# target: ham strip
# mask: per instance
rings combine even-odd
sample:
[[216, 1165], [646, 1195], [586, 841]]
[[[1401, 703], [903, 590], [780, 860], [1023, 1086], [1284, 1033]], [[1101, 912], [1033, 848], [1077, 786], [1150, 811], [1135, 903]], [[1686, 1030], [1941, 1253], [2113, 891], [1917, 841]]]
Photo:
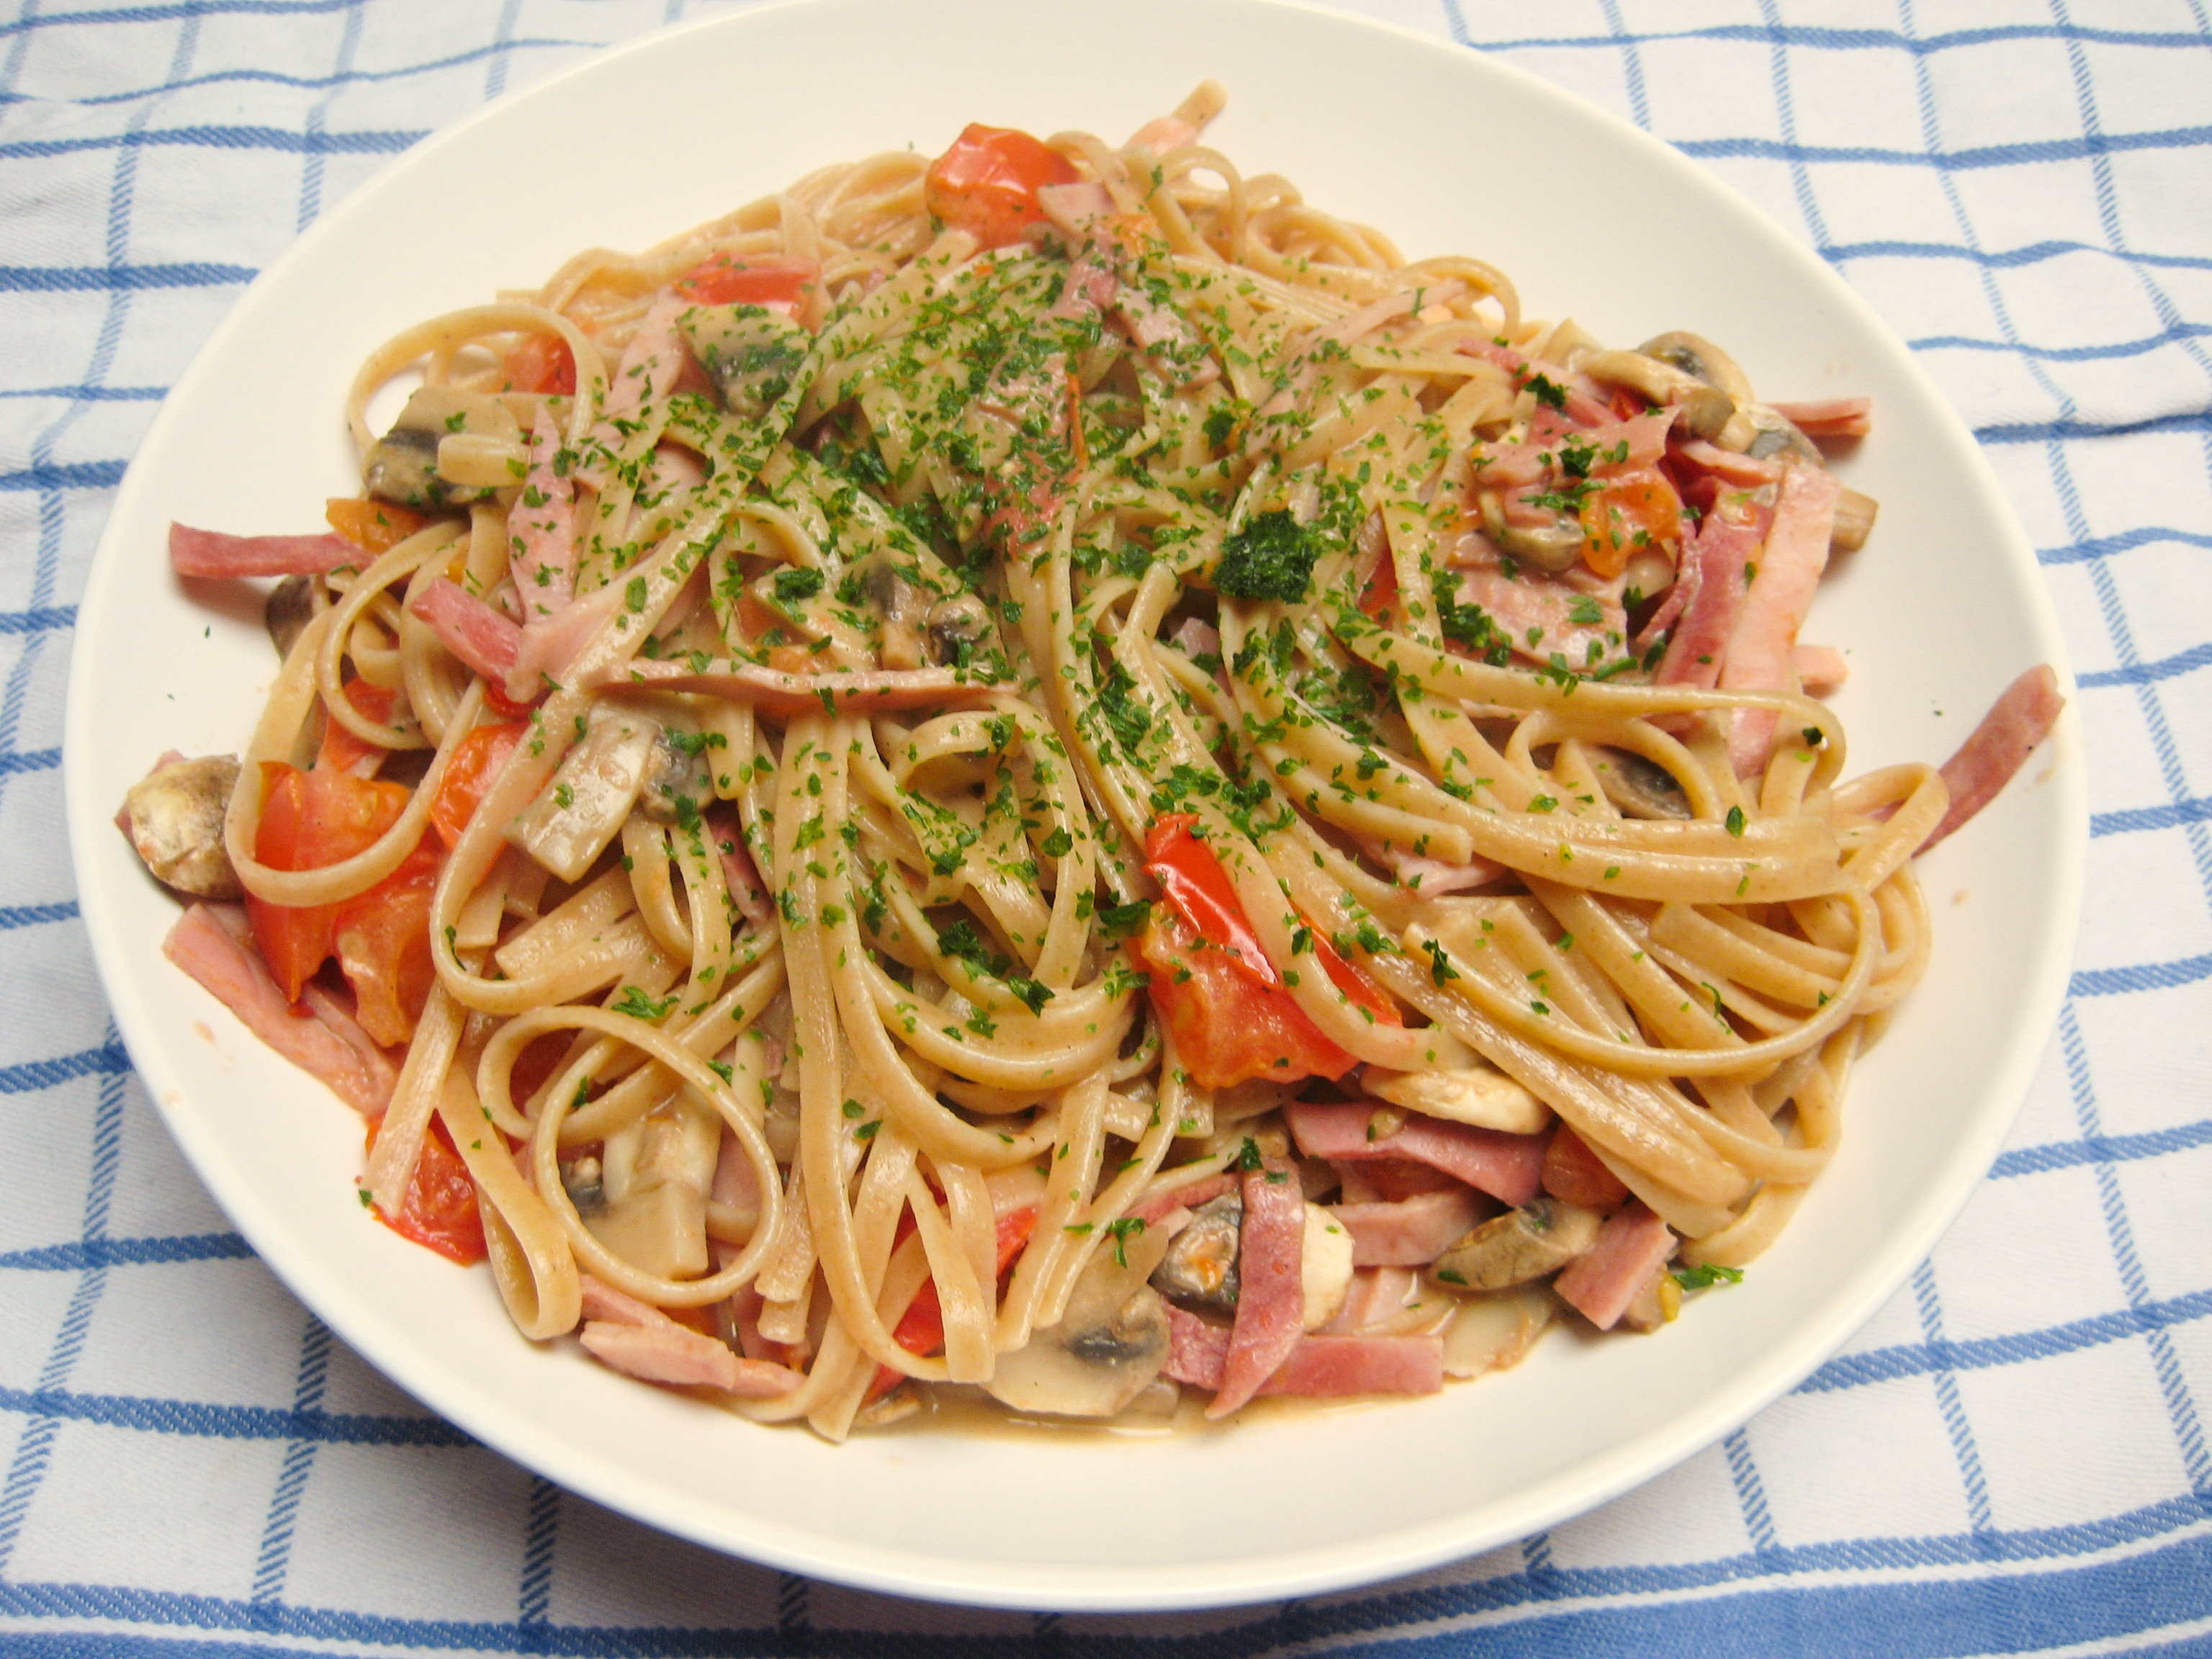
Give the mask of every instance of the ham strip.
[[1608, 1329], [1620, 1320], [1648, 1281], [1673, 1253], [1677, 1241], [1664, 1222], [1638, 1200], [1632, 1200], [1607, 1219], [1590, 1250], [1566, 1264], [1554, 1280], [1555, 1291], [1601, 1329]]
[[984, 703], [1010, 688], [995, 682], [963, 678], [953, 669], [874, 670], [798, 674], [744, 663], [696, 673], [684, 662], [635, 660], [608, 667], [586, 682], [592, 690], [610, 689], [631, 684], [701, 694], [752, 703], [784, 717], [830, 708], [840, 712]]
[[1417, 1267], [1432, 1261], [1473, 1228], [1482, 1214], [1483, 1202], [1470, 1188], [1458, 1185], [1395, 1202], [1339, 1204], [1328, 1213], [1352, 1237], [1354, 1267]]
[[171, 524], [168, 544], [173, 571], [181, 577], [214, 579], [319, 574], [345, 565], [364, 566], [370, 557], [356, 544], [336, 534], [246, 537]]
[[1402, 1127], [1394, 1133], [1368, 1138], [1376, 1108], [1366, 1103], [1334, 1104], [1292, 1102], [1283, 1109], [1303, 1153], [1340, 1162], [1380, 1159], [1410, 1159], [1442, 1170], [1514, 1207], [1525, 1204], [1540, 1191], [1546, 1140], [1542, 1135], [1517, 1135], [1407, 1114]]
[[2053, 670], [2047, 665], [2039, 665], [2019, 676], [2000, 696], [1964, 744], [1940, 769], [1951, 793], [1949, 810], [1918, 850], [1924, 853], [1960, 827], [1996, 796], [2051, 729], [2064, 705]]
[[1758, 524], [1734, 522], [1717, 514], [1709, 514], [1685, 548], [1686, 565], [1681, 580], [1693, 583], [1668, 647], [1654, 677], [1654, 684], [1711, 689], [1718, 684], [1724, 653], [1746, 600], [1745, 566], [1759, 554], [1760, 538]]
[[1865, 437], [1870, 429], [1871, 399], [1866, 396], [1814, 402], [1771, 404], [1771, 408], [1809, 437], [1844, 438]]
[[1211, 1420], [1225, 1416], [1246, 1403], [1279, 1368], [1304, 1334], [1304, 1302], [1302, 1275], [1305, 1203], [1296, 1171], [1281, 1160], [1270, 1160], [1243, 1177], [1243, 1207], [1238, 1264], [1240, 1291], [1233, 1328], [1228, 1335], [1219, 1388], [1206, 1414]]
[[559, 421], [541, 402], [530, 441], [532, 460], [521, 493], [509, 515], [510, 570], [526, 620], [550, 616], [565, 608], [572, 600], [576, 559], [574, 532], [574, 484], [556, 461], [561, 447]]
[[769, 922], [775, 913], [773, 899], [761, 879], [745, 842], [735, 808], [726, 805], [712, 809], [704, 816], [712, 841], [719, 854], [726, 884], [733, 903], [748, 921], [757, 927]]
[[366, 1057], [374, 1048], [356, 1025], [349, 1034], [338, 1029], [338, 1020], [351, 1021], [334, 1002], [304, 1015], [288, 1003], [253, 945], [242, 906], [200, 902], [189, 907], [165, 939], [163, 954], [230, 1010], [246, 1026], [276, 1053], [316, 1077], [365, 1115], [380, 1115], [387, 1107], [395, 1075], [387, 1060], [373, 1066]]
[[581, 1277], [583, 1325], [578, 1337], [588, 1352], [614, 1370], [642, 1380], [678, 1386], [707, 1386], [748, 1398], [774, 1398], [793, 1391], [804, 1379], [797, 1372], [767, 1361], [742, 1358], [721, 1343], [678, 1322], [659, 1310], [630, 1297], [587, 1273]]
[[1142, 1200], [1131, 1206], [1128, 1213], [1154, 1226], [1161, 1224], [1179, 1208], [1193, 1212], [1199, 1206], [1236, 1188], [1237, 1180], [1234, 1176], [1224, 1174], [1198, 1181], [1175, 1190]]
[[492, 683], [503, 684], [517, 662], [523, 630], [448, 579], [441, 576], [432, 582], [410, 605], [410, 614], [430, 626], [447, 649], [467, 667]]
[[[1255, 1390], [1261, 1394], [1320, 1398], [1340, 1398], [1377, 1394], [1418, 1395], [1439, 1392], [1443, 1381], [1442, 1339], [1434, 1335], [1377, 1337], [1312, 1335], [1298, 1338], [1279, 1367]], [[1176, 1382], [1218, 1390], [1224, 1379], [1233, 1335], [1169, 1304], [1170, 1352], [1162, 1373]], [[1217, 1415], [1220, 1395], [1207, 1414]]]
[[[1796, 691], [1800, 686], [1791, 655], [1828, 559], [1840, 486], [1833, 476], [1820, 467], [1798, 465], [1787, 468], [1777, 500], [1772, 525], [1758, 555], [1756, 580], [1747, 585], [1740, 616], [1722, 657], [1720, 686], [1726, 690]], [[1778, 716], [1771, 709], [1738, 710], [1730, 733], [1730, 756], [1738, 775], [1747, 775], [1763, 770]]]

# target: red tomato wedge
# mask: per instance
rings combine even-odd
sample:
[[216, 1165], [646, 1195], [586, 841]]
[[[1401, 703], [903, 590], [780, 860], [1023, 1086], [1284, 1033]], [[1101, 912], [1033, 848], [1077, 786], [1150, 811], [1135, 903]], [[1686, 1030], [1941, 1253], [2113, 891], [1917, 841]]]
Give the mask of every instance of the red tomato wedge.
[[[328, 720], [313, 769], [353, 773], [362, 763], [385, 752], [381, 747], [365, 741], [336, 719]], [[343, 684], [342, 691], [354, 708], [371, 721], [389, 724], [398, 693], [356, 678]]]
[[1201, 1088], [1219, 1089], [1256, 1078], [1292, 1082], [1310, 1076], [1340, 1077], [1355, 1065], [1355, 1057], [1323, 1036], [1285, 989], [1257, 982], [1242, 969], [1230, 953], [1198, 939], [1186, 926], [1155, 918], [1139, 941], [1139, 952], [1151, 968], [1149, 992], [1153, 1006], [1175, 1044], [1177, 1061]]
[[1634, 552], [1670, 543], [1679, 544], [1682, 532], [1681, 502], [1671, 483], [1656, 470], [1643, 469], [1607, 477], [1583, 501], [1580, 515], [1584, 535], [1583, 558], [1594, 572], [1607, 578], [1620, 574]]
[[1358, 607], [1366, 616], [1379, 622], [1386, 628], [1394, 626], [1401, 601], [1401, 592], [1392, 556], [1387, 547], [1361, 592]]
[[420, 531], [432, 521], [427, 517], [387, 503], [358, 498], [327, 498], [325, 519], [337, 533], [370, 553], [380, 553]]
[[1260, 985], [1279, 986], [1281, 977], [1251, 929], [1231, 879], [1210, 848], [1195, 836], [1196, 815], [1170, 814], [1157, 818], [1146, 836], [1146, 869], [1158, 883], [1169, 903], [1199, 938], [1228, 954], [1228, 958]]
[[[372, 1204], [372, 1212], [395, 1232], [465, 1267], [483, 1261], [487, 1250], [473, 1182], [441, 1119], [432, 1118], [406, 1194], [395, 1212], [379, 1201]], [[368, 1146], [373, 1150], [380, 1118], [370, 1124]], [[497, 1133], [487, 1124], [484, 1133]]]
[[[409, 799], [407, 789], [397, 784], [362, 780], [342, 771], [323, 769], [304, 772], [283, 763], [263, 763], [264, 796], [254, 854], [257, 861], [277, 870], [299, 871], [327, 867], [366, 850], [401, 815]], [[286, 908], [246, 895], [246, 904], [257, 946], [289, 1001], [297, 1002], [303, 985], [331, 955], [340, 905]]]
[[932, 162], [924, 181], [926, 203], [930, 215], [945, 225], [969, 232], [984, 249], [1003, 246], [1022, 240], [1030, 227], [1045, 222], [1036, 192], [1043, 185], [1076, 183], [1080, 177], [1070, 161], [1025, 131], [970, 124], [949, 149]]
[[455, 747], [431, 807], [431, 822], [448, 848], [457, 844], [490, 785], [529, 728], [526, 722], [514, 721], [476, 727]]
[[781, 256], [736, 256], [724, 252], [713, 256], [678, 278], [672, 285], [674, 295], [711, 305], [746, 304], [764, 307], [795, 307], [820, 278], [817, 262]]
[[[933, 1278], [924, 1282], [892, 1332], [894, 1340], [901, 1348], [921, 1357], [934, 1354], [943, 1346], [945, 1337], [941, 1303]], [[996, 1220], [997, 1272], [1002, 1278], [1028, 1243], [1037, 1218], [1037, 1209], [1032, 1205], [1000, 1215]], [[902, 1375], [888, 1366], [880, 1366], [868, 1394], [871, 1401], [882, 1397], [899, 1382]], [[911, 1215], [902, 1218], [900, 1237], [913, 1229]]]
[[530, 334], [506, 354], [502, 365], [508, 390], [521, 392], [568, 396], [574, 394], [576, 383], [574, 356], [565, 341], [554, 335]]
[[437, 845], [426, 837], [392, 874], [367, 891], [336, 907], [331, 945], [356, 999], [356, 1019], [373, 1041], [387, 1048], [410, 1038], [436, 975], [428, 939], [433, 894], [443, 854]]

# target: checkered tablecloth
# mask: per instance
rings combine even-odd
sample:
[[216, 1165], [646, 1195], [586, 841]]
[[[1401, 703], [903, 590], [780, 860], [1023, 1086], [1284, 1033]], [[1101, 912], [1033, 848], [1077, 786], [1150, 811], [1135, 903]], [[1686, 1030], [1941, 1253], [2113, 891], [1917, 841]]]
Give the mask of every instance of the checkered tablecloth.
[[1947, 1242], [1846, 1352], [1723, 1443], [1603, 1510], [1419, 1580], [1281, 1607], [1128, 1619], [985, 1613], [896, 1601], [788, 1577], [677, 1544], [548, 1486], [425, 1414], [334, 1340], [263, 1268], [184, 1166], [131, 1072], [93, 975], [63, 834], [58, 747], [76, 597], [117, 484], [164, 392], [256, 270], [392, 154], [507, 88], [702, 7], [675, 0], [20, 0], [0, 11], [0, 1647], [61, 1653], [185, 1648], [698, 1654], [1261, 1656], [1313, 1651], [1480, 1655], [2212, 1653], [2212, 25], [2204, 0], [1353, 0], [1359, 9], [1510, 59], [1631, 118], [1708, 167], [1819, 250], [1903, 335], [1977, 432], [2038, 552], [2080, 672], [2094, 811], [2088, 908], [2068, 1001], [2014, 1137]]

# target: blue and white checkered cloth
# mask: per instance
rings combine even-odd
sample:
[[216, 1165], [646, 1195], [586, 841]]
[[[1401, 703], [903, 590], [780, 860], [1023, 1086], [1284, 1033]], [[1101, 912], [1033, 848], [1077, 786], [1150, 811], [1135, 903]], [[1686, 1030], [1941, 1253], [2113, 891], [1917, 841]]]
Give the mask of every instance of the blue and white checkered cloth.
[[1368, 0], [1359, 9], [1513, 60], [1632, 118], [1699, 160], [1820, 251], [1911, 343], [1978, 433], [2039, 553], [2069, 633], [2092, 758], [2091, 896], [2070, 995], [2017, 1133], [1949, 1239], [1847, 1352], [1720, 1446], [1609, 1507], [1509, 1548], [1403, 1583], [1268, 1609], [1115, 1620], [982, 1613], [898, 1602], [793, 1578], [676, 1544], [550, 1487], [423, 1413], [334, 1341], [260, 1266], [183, 1165], [128, 1064], [92, 973], [64, 842], [58, 754], [75, 599], [117, 483], [163, 392], [254, 271], [388, 156], [505, 89], [698, 8], [678, 0], [18, 0], [0, 21], [0, 1138], [15, 1176], [0, 1185], [0, 1645], [32, 1652], [209, 1650], [957, 1654], [1918, 1655], [2212, 1653], [2212, 25], [2203, 0]]

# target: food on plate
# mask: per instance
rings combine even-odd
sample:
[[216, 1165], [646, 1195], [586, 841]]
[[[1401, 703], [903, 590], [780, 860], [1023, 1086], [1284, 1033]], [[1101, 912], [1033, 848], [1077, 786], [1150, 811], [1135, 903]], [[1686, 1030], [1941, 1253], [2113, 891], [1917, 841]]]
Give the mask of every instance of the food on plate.
[[1125, 144], [971, 125], [944, 152], [840, 165], [637, 256], [581, 253], [541, 289], [426, 321], [372, 355], [348, 400], [364, 493], [328, 504], [329, 533], [246, 536], [177, 526], [171, 564], [191, 579], [266, 578], [281, 671], [242, 760], [165, 757], [123, 820], [153, 872], [193, 899], [167, 945], [175, 962], [368, 1121], [362, 1200], [398, 1231], [491, 1273], [524, 1334], [833, 1438], [971, 1393], [1048, 1418], [1224, 1417], [1261, 1395], [1417, 1395], [1515, 1361], [1552, 1322], [1650, 1330], [1768, 1244], [1835, 1151], [1847, 1072], [1926, 963], [1930, 929], [1910, 860], [1999, 791], [2058, 712], [2051, 672], [2030, 670], [1949, 766], [1899, 765], [1846, 781], [1838, 653], [1799, 636], [1830, 555], [1866, 542], [1876, 509], [1827, 470], [1823, 448], [1867, 431], [1864, 400], [1767, 403], [1718, 345], [1680, 331], [1611, 349], [1570, 322], [1532, 322], [1498, 269], [1464, 256], [1416, 261], [1200, 142], [1222, 96], [1212, 82]]

